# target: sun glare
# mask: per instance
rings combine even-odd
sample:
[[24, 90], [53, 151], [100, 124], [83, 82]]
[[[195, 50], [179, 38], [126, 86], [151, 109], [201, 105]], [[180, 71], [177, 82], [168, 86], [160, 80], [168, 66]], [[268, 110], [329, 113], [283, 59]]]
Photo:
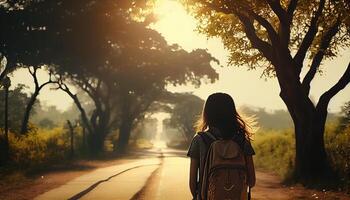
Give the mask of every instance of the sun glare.
[[162, 135], [164, 130], [163, 129], [163, 121], [171, 116], [167, 113], [160, 112], [162, 113], [156, 113], [151, 116], [157, 119], [157, 128], [155, 137], [153, 141], [152, 140], [153, 146], [153, 147], [158, 149], [162, 149], [166, 148], [166, 143], [163, 138], [162, 140]]
[[155, 14], [160, 16], [161, 17], [171, 14], [173, 14], [177, 12], [175, 11], [183, 10], [183, 6], [178, 2], [174, 0], [157, 0], [155, 4], [154, 11]]
[[159, 0], [155, 2], [154, 13], [158, 21], [150, 26], [154, 29], [163, 35], [170, 44], [180, 44], [185, 50], [190, 51], [196, 48], [204, 47], [205, 45], [203, 42], [205, 37], [196, 32], [196, 20], [186, 12], [186, 10], [183, 5], [179, 2], [175, 0]]

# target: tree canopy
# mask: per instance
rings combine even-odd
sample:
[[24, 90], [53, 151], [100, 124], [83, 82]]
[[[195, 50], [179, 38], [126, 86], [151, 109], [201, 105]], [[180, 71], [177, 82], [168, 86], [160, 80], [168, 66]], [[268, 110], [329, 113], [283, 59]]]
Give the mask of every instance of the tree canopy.
[[307, 0], [281, 0], [277, 1], [271, 0], [258, 1], [254, 0], [245, 1], [241, 0], [236, 1], [204, 0], [185, 0], [199, 20], [199, 30], [211, 37], [220, 37], [230, 53], [230, 65], [245, 65], [253, 69], [258, 68], [262, 68], [265, 76], [271, 76], [275, 75], [275, 69], [274, 65], [275, 59], [273, 53], [278, 50], [284, 50], [290, 52], [297, 66], [295, 70], [300, 73], [304, 63], [304, 59], [307, 58], [310, 66], [319, 70], [319, 65], [323, 58], [333, 58], [337, 56], [339, 51], [344, 48], [348, 48], [350, 44], [350, 20], [348, 14], [350, 10], [350, 6], [347, 1], [317, 0], [305, 1]]
[[337, 83], [324, 92], [316, 103], [311, 100], [310, 95], [311, 82], [319, 71], [323, 70], [321, 65], [324, 60], [333, 58], [339, 55], [340, 49], [350, 48], [350, 3], [346, 0], [240, 0], [233, 1], [224, 0], [183, 0], [199, 21], [199, 30], [210, 37], [220, 37], [230, 54], [229, 65], [246, 65], [251, 69], [261, 68], [264, 76], [269, 77], [276, 76], [281, 90], [280, 96], [286, 105], [294, 123], [296, 137], [296, 164], [294, 174], [296, 180], [307, 184], [318, 179], [327, 180], [334, 175], [328, 161], [324, 143], [324, 133], [329, 101], [350, 83], [350, 62]]
[[174, 94], [173, 97], [174, 104], [172, 109], [170, 111], [170, 116], [169, 125], [175, 128], [179, 129], [179, 130], [182, 134], [183, 138], [189, 143], [193, 136], [195, 132], [196, 132], [195, 127], [196, 122], [200, 117], [204, 103], [204, 100], [195, 95], [187, 93], [181, 94], [182, 93], [178, 94]]
[[[198, 86], [204, 81], [214, 82], [219, 76], [211, 66], [212, 62], [219, 62], [204, 50], [199, 49], [188, 52], [177, 45], [168, 45], [164, 38], [157, 32], [148, 28], [150, 17], [139, 11], [146, 6], [144, 1], [77, 1], [63, 0], [61, 1], [32, 1], [17, 5], [9, 3], [0, 10], [0, 15], [6, 20], [2, 21], [5, 34], [1, 34], [1, 51], [8, 61], [8, 66], [14, 68], [19, 62], [23, 66], [48, 66], [53, 77], [52, 82], [57, 85], [57, 89], [63, 89], [74, 101], [81, 113], [83, 122], [89, 133], [88, 139], [91, 143], [92, 151], [100, 151], [103, 147], [105, 137], [114, 129], [119, 129], [120, 146], [127, 144], [132, 129], [138, 119], [142, 119], [151, 104], [159, 100], [163, 93], [167, 93], [166, 86], [170, 84], [176, 85], [189, 83]], [[69, 84], [73, 85], [88, 95], [94, 105], [94, 109], [88, 114], [77, 95], [70, 88]]]

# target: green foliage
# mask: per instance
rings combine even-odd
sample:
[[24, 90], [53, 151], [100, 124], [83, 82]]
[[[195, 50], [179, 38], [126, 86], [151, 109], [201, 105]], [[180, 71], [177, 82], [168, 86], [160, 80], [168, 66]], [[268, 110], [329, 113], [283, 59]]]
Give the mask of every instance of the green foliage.
[[204, 100], [195, 95], [187, 93], [181, 93], [175, 95], [173, 100], [174, 102], [174, 106], [170, 113], [171, 116], [168, 125], [179, 130], [184, 135], [182, 135], [186, 141], [190, 141], [196, 131], [194, 127], [196, 121], [199, 117], [201, 113], [204, 104]]
[[344, 131], [342, 130], [346, 129], [350, 127], [350, 101], [348, 102], [346, 102], [342, 108], [342, 115], [339, 121], [338, 130], [336, 131]]
[[[143, 119], [152, 104], [160, 99], [163, 94], [167, 92], [166, 85], [192, 84], [198, 87], [203, 81], [212, 82], [218, 79], [218, 74], [211, 66], [212, 62], [219, 62], [205, 50], [199, 48], [189, 53], [177, 45], [169, 45], [161, 35], [148, 27], [150, 18], [141, 15], [147, 15], [146, 2], [137, 0], [131, 1], [110, 1], [78, 0], [74, 1], [68, 0], [57, 1], [30, 1], [13, 5], [6, 1], [0, 8], [1, 23], [4, 34], [0, 35], [1, 53], [7, 58], [9, 66], [19, 64], [34, 66], [49, 65], [50, 71], [58, 82], [59, 88], [63, 90], [73, 98], [81, 113], [82, 121], [89, 132], [88, 143], [92, 151], [102, 151], [105, 137], [114, 129], [118, 128], [122, 129], [121, 134], [125, 140], [129, 139], [130, 131], [136, 123]], [[92, 111], [88, 112], [78, 97], [70, 91], [66, 84], [74, 85], [86, 94], [94, 105]], [[120, 143], [128, 144], [126, 140]]]
[[288, 111], [282, 109], [280, 110], [276, 110], [273, 112], [267, 112], [265, 108], [257, 107], [253, 108], [246, 106], [242, 106], [244, 107], [240, 107], [240, 109], [245, 115], [250, 116], [255, 116], [257, 122], [259, 127], [265, 130], [268, 129], [276, 129], [274, 130], [286, 129], [293, 126], [292, 125], [293, 123]]
[[[9, 91], [9, 101], [8, 99], [9, 105], [9, 125], [10, 131], [17, 133], [18, 133], [21, 126], [23, 116], [26, 105], [26, 104], [29, 100], [29, 99], [28, 95], [24, 92], [25, 86], [23, 85], [19, 85], [14, 89]], [[4, 109], [4, 103], [5, 91], [2, 89], [0, 89], [0, 128], [4, 128], [4, 115], [3, 117]]]
[[[268, 131], [262, 130], [255, 134], [254, 140], [252, 143], [257, 155], [253, 158], [257, 167], [269, 170], [277, 173], [286, 180], [290, 179], [294, 169], [295, 146], [293, 132], [292, 130]], [[325, 137], [325, 142], [327, 154], [333, 168], [337, 173], [339, 180], [336, 180], [345, 191], [350, 192], [350, 128], [349, 126], [341, 132], [337, 132], [338, 123], [328, 123], [326, 128]]]
[[284, 178], [289, 178], [291, 174], [294, 166], [295, 148], [293, 134], [292, 130], [285, 130], [283, 131], [261, 131], [255, 134], [254, 139], [252, 143], [254, 148], [256, 152], [256, 156], [254, 156], [254, 160], [257, 167], [267, 169], [274, 172], [278, 174]]
[[340, 179], [341, 184], [345, 186], [345, 190], [350, 193], [350, 136], [350, 125], [340, 131], [340, 132], [336, 130], [339, 125], [332, 124], [327, 127], [325, 134], [326, 148], [328, 155], [333, 167], [336, 171]]
[[[243, 0], [229, 1], [205, 0], [182, 0], [199, 21], [198, 30], [210, 37], [220, 37], [223, 43], [230, 53], [229, 63], [232, 65], [243, 66], [249, 66], [249, 69], [263, 68], [265, 76], [269, 76], [275, 74], [275, 70], [271, 63], [272, 60], [263, 48], [257, 41], [274, 46], [276, 37], [279, 40], [287, 40], [287, 47], [291, 52], [295, 52], [302, 48], [303, 39], [311, 40], [308, 51], [310, 60], [312, 60], [318, 51], [323, 51], [326, 47], [325, 58], [333, 58], [337, 56], [340, 48], [346, 48], [350, 46], [349, 21], [348, 13], [350, 9], [350, 5], [347, 1], [343, 0], [338, 1], [326, 0], [323, 8], [323, 12], [315, 19], [319, 21], [314, 25], [318, 27], [315, 34], [311, 39], [309, 34], [309, 38], [305, 37], [310, 29], [311, 19], [314, 17], [320, 1], [316, 0], [290, 1], [292, 0], [270, 1]], [[321, 43], [325, 41], [325, 36], [338, 19], [340, 20], [339, 30], [329, 45], [322, 47]], [[281, 50], [282, 46], [276, 46], [276, 50]]]
[[[275, 110], [272, 112], [267, 111], [265, 108], [259, 107], [255, 107], [241, 106], [239, 109], [244, 115], [249, 116], [254, 116], [255, 119], [257, 123], [258, 127], [264, 130], [276, 130], [287, 129], [293, 126], [293, 122], [291, 117], [287, 110], [282, 109], [278, 110]], [[328, 113], [327, 118], [327, 122], [333, 122], [338, 120], [339, 114], [337, 113]]]
[[[70, 151], [70, 145], [69, 134], [67, 129], [63, 127], [58, 127], [51, 129], [32, 129], [32, 131], [26, 135], [19, 137], [13, 134], [9, 134], [10, 152], [11, 162], [16, 166], [26, 169], [27, 167], [32, 168], [36, 168], [47, 164], [54, 163], [59, 163], [64, 160], [68, 158]], [[78, 155], [81, 155], [82, 151], [81, 130], [75, 129], [76, 132], [75, 137], [75, 143], [74, 145]]]
[[55, 106], [47, 106], [40, 104], [42, 103], [37, 103], [35, 108], [35, 112], [32, 116], [30, 121], [34, 124], [39, 126], [41, 128], [53, 128], [59, 126], [66, 123], [66, 120], [69, 120], [74, 121], [79, 118], [79, 112], [75, 106], [73, 105], [65, 111], [61, 111]]
[[63, 128], [57, 128], [49, 131], [45, 130], [32, 131], [28, 135], [21, 137], [17, 137], [11, 134], [9, 139], [10, 143], [11, 155], [11, 160], [15, 163], [19, 164], [22, 166], [38, 166], [53, 160], [59, 160], [63, 158], [66, 152], [67, 146], [67, 141], [62, 137]]
[[38, 125], [41, 127], [46, 128], [53, 128], [54, 126], [55, 125], [53, 121], [47, 118], [45, 118], [41, 120]]

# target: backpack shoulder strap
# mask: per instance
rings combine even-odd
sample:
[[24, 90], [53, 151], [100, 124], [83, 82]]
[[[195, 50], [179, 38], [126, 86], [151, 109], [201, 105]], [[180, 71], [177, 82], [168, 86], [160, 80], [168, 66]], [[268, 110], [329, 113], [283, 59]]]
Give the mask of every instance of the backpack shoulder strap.
[[209, 147], [213, 141], [214, 143], [215, 139], [216, 141], [217, 139], [214, 135], [207, 131], [205, 132], [203, 132], [198, 135], [202, 138], [202, 139], [208, 148], [209, 148]]

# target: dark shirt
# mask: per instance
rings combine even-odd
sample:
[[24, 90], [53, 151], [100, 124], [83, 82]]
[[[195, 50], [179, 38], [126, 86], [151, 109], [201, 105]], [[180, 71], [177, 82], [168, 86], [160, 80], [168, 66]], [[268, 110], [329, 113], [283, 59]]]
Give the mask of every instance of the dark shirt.
[[[203, 174], [204, 170], [205, 161], [207, 153], [209, 147], [208, 146], [203, 139], [199, 134], [204, 134], [202, 133], [197, 133], [193, 138], [189, 148], [188, 151], [187, 156], [199, 160], [199, 176], [197, 189], [197, 193], [198, 193], [201, 187]], [[236, 136], [232, 138], [241, 148], [243, 152], [246, 156], [250, 156], [255, 155], [254, 149], [253, 148], [249, 140], [247, 140], [243, 134], [241, 135], [237, 134]], [[208, 131], [217, 138], [220, 138], [220, 131], [217, 129], [213, 128]]]

